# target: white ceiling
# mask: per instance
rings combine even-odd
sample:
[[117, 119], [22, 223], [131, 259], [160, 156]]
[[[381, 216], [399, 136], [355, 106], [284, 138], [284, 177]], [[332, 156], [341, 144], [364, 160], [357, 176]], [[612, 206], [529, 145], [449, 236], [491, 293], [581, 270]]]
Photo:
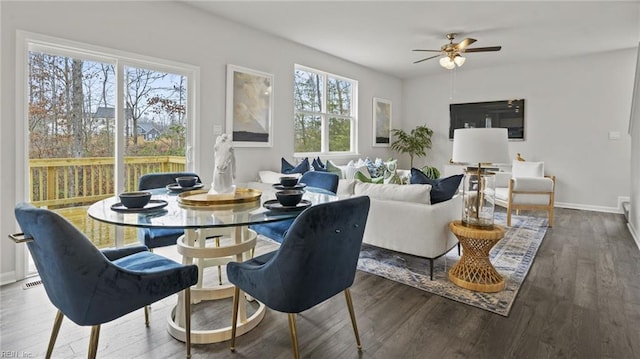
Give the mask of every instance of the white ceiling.
[[500, 52], [470, 53], [462, 69], [495, 66], [500, 64], [547, 60], [553, 58], [611, 51], [636, 47], [640, 39], [640, 1], [540, 1], [530, 2], [508, 1], [451, 1], [447, 2], [423, 1], [200, 1], [183, 0], [188, 4], [211, 13], [339, 57], [370, 68], [402, 78], [407, 78], [447, 71], [439, 66], [436, 58], [417, 64], [412, 63], [429, 55], [410, 51], [415, 48], [438, 49], [447, 42], [445, 34], [452, 31], [459, 34], [457, 40], [469, 37], [479, 40], [469, 48], [502, 45]]

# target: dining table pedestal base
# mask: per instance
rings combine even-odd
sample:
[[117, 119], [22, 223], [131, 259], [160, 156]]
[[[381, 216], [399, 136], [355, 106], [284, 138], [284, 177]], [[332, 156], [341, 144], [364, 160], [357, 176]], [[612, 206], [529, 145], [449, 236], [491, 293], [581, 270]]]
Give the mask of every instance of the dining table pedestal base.
[[[223, 280], [222, 271], [226, 264], [231, 261], [241, 262], [252, 257], [257, 240], [257, 233], [246, 226], [231, 227], [203, 229], [187, 229], [184, 236], [180, 237], [177, 242], [177, 251], [182, 255], [184, 264], [197, 264], [199, 272], [198, 283], [191, 288], [191, 300], [192, 306], [202, 301], [221, 300], [233, 297], [235, 286]], [[259, 324], [264, 317], [267, 308], [264, 304], [257, 302], [258, 306], [253, 314], [247, 316], [247, 301], [245, 296], [241, 295], [240, 299], [238, 315], [237, 335], [241, 335], [249, 331]], [[191, 344], [204, 344], [221, 342], [231, 339], [231, 325], [226, 327], [207, 329], [197, 329], [191, 324]], [[184, 296], [181, 292], [178, 296], [178, 301], [175, 307], [170, 311], [168, 319], [168, 332], [177, 340], [186, 341], [184, 303]], [[217, 267], [218, 273], [217, 286], [204, 286], [204, 269], [210, 267]], [[231, 301], [229, 301], [229, 325], [232, 314]]]

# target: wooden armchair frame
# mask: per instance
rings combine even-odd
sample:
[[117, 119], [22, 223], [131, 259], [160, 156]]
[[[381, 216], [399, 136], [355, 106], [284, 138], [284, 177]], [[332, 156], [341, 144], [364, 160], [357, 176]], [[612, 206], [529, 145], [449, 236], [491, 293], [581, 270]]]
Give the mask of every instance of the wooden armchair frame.
[[[552, 228], [554, 220], [554, 207], [555, 185], [555, 176], [544, 176], [544, 178], [549, 178], [553, 181], [552, 190], [547, 192], [535, 191], [518, 191], [514, 190], [514, 178], [509, 179], [508, 194], [508, 201], [505, 203], [496, 199], [495, 203], [507, 208], [507, 226], [511, 226], [511, 219], [512, 211], [516, 209], [516, 214], [519, 214], [520, 210], [537, 210], [546, 211], [548, 215], [548, 226]], [[522, 194], [548, 196], [549, 200], [547, 204], [520, 204], [514, 203], [514, 197], [519, 194]]]

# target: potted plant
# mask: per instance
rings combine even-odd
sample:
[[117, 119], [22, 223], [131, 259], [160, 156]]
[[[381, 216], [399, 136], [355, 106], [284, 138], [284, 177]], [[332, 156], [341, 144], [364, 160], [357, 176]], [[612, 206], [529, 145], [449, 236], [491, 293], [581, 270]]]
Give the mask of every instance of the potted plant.
[[401, 129], [392, 129], [392, 134], [395, 139], [391, 144], [391, 148], [397, 152], [409, 154], [411, 167], [413, 167], [413, 161], [414, 157], [423, 157], [427, 155], [427, 150], [431, 149], [432, 143], [431, 138], [433, 134], [433, 130], [424, 125], [422, 125], [413, 129], [408, 133]]

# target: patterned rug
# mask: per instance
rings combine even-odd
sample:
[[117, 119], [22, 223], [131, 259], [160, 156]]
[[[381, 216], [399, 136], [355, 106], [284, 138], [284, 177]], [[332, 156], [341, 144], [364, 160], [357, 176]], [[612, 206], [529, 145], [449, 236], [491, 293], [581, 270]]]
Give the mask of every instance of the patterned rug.
[[546, 218], [519, 216], [512, 216], [512, 227], [506, 227], [506, 215], [502, 213], [495, 213], [495, 223], [505, 227], [505, 236], [492, 250], [490, 256], [492, 264], [505, 279], [505, 289], [497, 293], [486, 293], [476, 292], [459, 287], [449, 281], [447, 275], [448, 271], [459, 259], [457, 248], [453, 248], [450, 252], [434, 261], [434, 279], [430, 281], [429, 272], [429, 260], [422, 258], [363, 244], [357, 269], [370, 273], [466, 304], [508, 317], [510, 309], [527, 274], [546, 232], [547, 226]]

